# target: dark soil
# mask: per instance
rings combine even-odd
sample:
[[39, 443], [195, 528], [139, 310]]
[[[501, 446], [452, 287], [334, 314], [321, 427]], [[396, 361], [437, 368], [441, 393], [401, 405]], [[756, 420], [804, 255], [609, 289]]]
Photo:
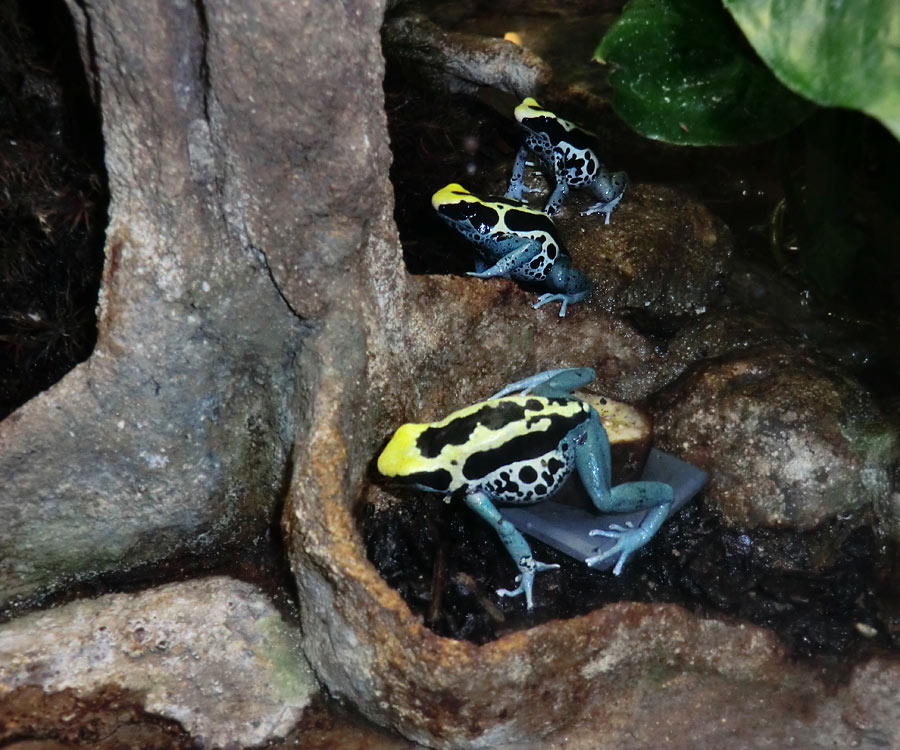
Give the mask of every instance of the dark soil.
[[55, 382], [91, 353], [96, 339], [96, 305], [103, 260], [103, 246], [108, 200], [99, 121], [90, 100], [69, 14], [62, 1], [15, 2], [0, 2], [0, 419]]

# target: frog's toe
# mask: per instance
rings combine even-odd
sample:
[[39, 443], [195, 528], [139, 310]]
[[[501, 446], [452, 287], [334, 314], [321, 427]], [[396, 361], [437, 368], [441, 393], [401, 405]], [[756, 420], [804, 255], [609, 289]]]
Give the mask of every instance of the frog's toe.
[[503, 597], [515, 597], [524, 594], [526, 598], [526, 606], [529, 611], [533, 608], [532, 594], [533, 582], [533, 571], [527, 571], [526, 573], [518, 575], [515, 580], [519, 585], [513, 589], [505, 589], [501, 588], [496, 590], [497, 595]]
[[619, 543], [607, 550], [597, 555], [585, 559], [585, 563], [589, 568], [604, 560], [619, 555], [619, 557], [613, 569], [613, 574], [617, 576], [621, 574], [624, 565], [631, 551], [624, 551]]
[[631, 553], [644, 546], [651, 536], [642, 527], [627, 529], [616, 524], [607, 529], [596, 529], [589, 532], [589, 536], [601, 536], [616, 539], [616, 543], [606, 551], [594, 556], [584, 559], [589, 568], [606, 559], [619, 556], [613, 571], [613, 575], [620, 575], [626, 561]]
[[612, 208], [607, 208], [605, 204], [597, 204], [581, 212], [582, 216], [592, 215], [598, 213], [605, 213], [605, 219], [604, 223], [608, 225], [609, 224], [612, 211]]
[[619, 524], [610, 524], [608, 529], [594, 529], [589, 532], [589, 536], [602, 536], [614, 538], [620, 536], [621, 532], [627, 532], [634, 527], [630, 525], [623, 526]]
[[599, 213], [605, 214], [605, 224], [609, 225], [612, 212], [617, 206], [621, 199], [621, 195], [610, 201], [603, 201], [596, 203], [580, 213], [583, 216]]
[[555, 293], [547, 293], [540, 296], [533, 306], [533, 309], [537, 309], [550, 302], [558, 301], [562, 303], [559, 316], [564, 318], [569, 300], [568, 296], [566, 295]]

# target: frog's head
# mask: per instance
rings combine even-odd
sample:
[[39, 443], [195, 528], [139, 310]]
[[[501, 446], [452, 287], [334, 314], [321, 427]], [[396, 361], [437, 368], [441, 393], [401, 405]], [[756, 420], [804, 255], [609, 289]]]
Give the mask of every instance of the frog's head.
[[531, 97], [527, 97], [515, 108], [514, 113], [516, 120], [524, 127], [528, 130], [537, 133], [542, 133], [547, 132], [548, 126], [551, 122], [557, 122], [557, 117], [553, 113], [541, 108], [537, 101]]
[[384, 476], [425, 491], [444, 492], [449, 488], [452, 478], [450, 472], [440, 466], [440, 462], [423, 455], [418, 445], [418, 440], [423, 431], [429, 428], [428, 424], [407, 423], [398, 428], [379, 456], [377, 462], [377, 470]]
[[459, 231], [467, 233], [489, 234], [498, 224], [500, 216], [497, 210], [480, 198], [456, 183], [452, 183], [437, 191], [432, 197], [432, 205], [442, 219]]

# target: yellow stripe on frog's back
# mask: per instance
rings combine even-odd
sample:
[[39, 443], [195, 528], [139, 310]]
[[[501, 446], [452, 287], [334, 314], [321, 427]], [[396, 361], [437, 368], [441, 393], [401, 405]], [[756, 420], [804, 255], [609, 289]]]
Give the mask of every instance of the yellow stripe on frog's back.
[[459, 409], [441, 420], [429, 423], [411, 423], [403, 425], [397, 430], [379, 457], [377, 464], [379, 472], [386, 476], [406, 476], [419, 472], [446, 469], [458, 480], [460, 468], [471, 454], [501, 447], [520, 436], [537, 434], [550, 428], [553, 416], [574, 417], [585, 410], [584, 405], [577, 400], [548, 399], [540, 396], [509, 396], [503, 398], [484, 401]]

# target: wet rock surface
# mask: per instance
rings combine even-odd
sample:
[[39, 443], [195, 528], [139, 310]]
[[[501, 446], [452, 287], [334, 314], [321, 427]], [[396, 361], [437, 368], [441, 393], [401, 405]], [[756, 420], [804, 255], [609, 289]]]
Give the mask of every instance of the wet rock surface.
[[388, 17], [383, 27], [385, 49], [395, 64], [413, 67], [438, 90], [448, 90], [452, 93], [475, 94], [481, 86], [489, 86], [521, 98], [534, 94], [549, 81], [551, 74], [549, 66], [533, 52], [504, 40], [481, 35], [456, 32], [447, 32], [423, 15], [413, 14]]
[[[720, 293], [732, 250], [731, 236], [726, 226], [718, 220], [700, 203], [675, 189], [659, 185], [638, 183], [628, 188], [609, 225], [603, 224], [602, 215], [580, 216], [581, 212], [594, 202], [589, 194], [573, 190], [565, 206], [555, 221], [576, 264], [593, 282], [592, 303], [598, 307], [633, 320], [643, 327], [673, 329], [706, 311], [713, 298]], [[545, 183], [543, 195], [549, 194]]]
[[[200, 20], [195, 9], [173, 5], [151, 25], [116, 4], [91, 8], [102, 21], [92, 25], [77, 2], [70, 7], [87, 56], [90, 50], [102, 97], [105, 155], [111, 197], [96, 345], [90, 358], [0, 423], [0, 513], [6, 521], [0, 533], [0, 608], [42, 593], [63, 589], [75, 580], [125, 571], [190, 554], [199, 556], [262, 534], [274, 519], [293, 433], [301, 424], [289, 407], [295, 395], [297, 357], [309, 330], [287, 305], [273, 283], [264, 252], [269, 246], [248, 212], [238, 221], [234, 212], [246, 183], [214, 181], [215, 165], [228, 161], [233, 177], [244, 162], [238, 152], [255, 153], [250, 162], [267, 159], [253, 144], [238, 144], [228, 124], [242, 119], [236, 110], [205, 112], [201, 69]], [[269, 225], [265, 231], [274, 244], [290, 244]]]
[[24, 686], [0, 697], [0, 739], [6, 748], [17, 750], [61, 750], [74, 747], [90, 747], [99, 750], [119, 750], [123, 748], [154, 748], [158, 750], [191, 750], [198, 746], [177, 722], [144, 711], [142, 697], [138, 694], [112, 687], [102, 687], [93, 692], [81, 694], [72, 688], [47, 694], [39, 686]]
[[81, 600], [57, 608], [20, 617], [0, 627], [0, 692], [4, 696], [32, 685], [50, 694], [69, 690], [80, 701], [111, 685], [126, 693], [145, 712], [179, 722], [200, 747], [250, 746], [287, 733], [297, 722], [319, 687], [300, 649], [297, 634], [261, 592], [249, 584], [224, 578], [209, 578], [181, 584], [170, 584], [138, 594], [112, 594], [92, 600]]
[[711, 479], [705, 496], [729, 524], [750, 528], [761, 526], [809, 529], [828, 519], [884, 500], [890, 492], [890, 471], [897, 432], [887, 424], [865, 388], [827, 361], [808, 352], [780, 348], [751, 351], [703, 364], [656, 402], [658, 445], [709, 471]]

